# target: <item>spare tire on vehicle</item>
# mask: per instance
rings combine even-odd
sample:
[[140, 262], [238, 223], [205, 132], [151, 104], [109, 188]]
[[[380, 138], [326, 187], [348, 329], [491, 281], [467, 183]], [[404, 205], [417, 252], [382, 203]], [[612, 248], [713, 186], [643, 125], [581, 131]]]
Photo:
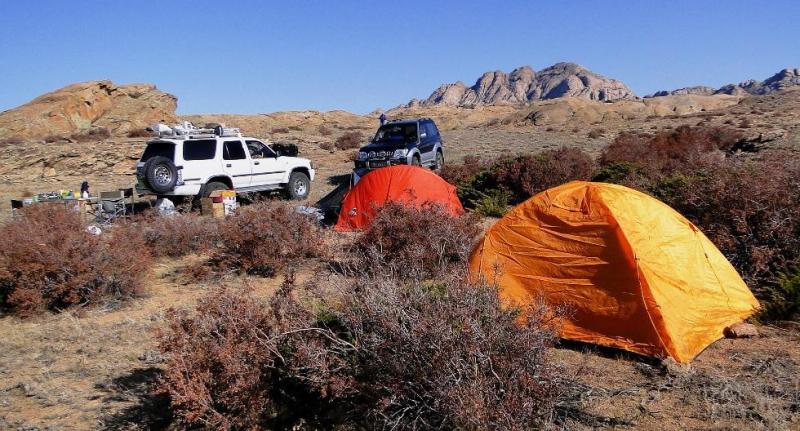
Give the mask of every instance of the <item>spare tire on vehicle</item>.
[[171, 159], [161, 156], [157, 156], [151, 158], [145, 162], [144, 169], [144, 176], [148, 187], [154, 192], [161, 194], [171, 192], [177, 183], [177, 168]]

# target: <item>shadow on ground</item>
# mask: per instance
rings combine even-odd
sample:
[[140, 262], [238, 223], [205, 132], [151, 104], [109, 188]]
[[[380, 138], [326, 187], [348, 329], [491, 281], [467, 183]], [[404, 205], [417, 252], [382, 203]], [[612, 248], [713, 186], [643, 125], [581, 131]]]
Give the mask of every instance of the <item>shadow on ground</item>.
[[98, 384], [97, 388], [107, 393], [104, 401], [111, 402], [131, 402], [135, 403], [104, 418], [104, 429], [113, 430], [128, 430], [133, 429], [156, 430], [166, 430], [172, 422], [172, 416], [170, 410], [170, 400], [167, 395], [154, 393], [154, 386], [162, 373], [161, 369], [154, 367], [136, 369], [105, 384]]

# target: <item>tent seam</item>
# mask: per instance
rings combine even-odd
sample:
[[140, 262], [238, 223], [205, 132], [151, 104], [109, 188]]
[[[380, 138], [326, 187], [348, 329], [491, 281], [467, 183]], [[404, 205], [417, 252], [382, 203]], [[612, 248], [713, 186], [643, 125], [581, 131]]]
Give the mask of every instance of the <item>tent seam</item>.
[[621, 226], [619, 222], [605, 203], [602, 197], [599, 201], [606, 210], [608, 215], [615, 223], [615, 228], [619, 233], [622, 240], [624, 240], [629, 250], [631, 251], [635, 266], [640, 295], [644, 308], [646, 314], [653, 330], [664, 348], [670, 356], [678, 357], [670, 346], [673, 344], [670, 336], [669, 343], [664, 342], [662, 335], [653, 318], [646, 299], [644, 295], [645, 286], [648, 293], [652, 298], [650, 287], [645, 277], [643, 277], [640, 265], [634, 249], [630, 241]]

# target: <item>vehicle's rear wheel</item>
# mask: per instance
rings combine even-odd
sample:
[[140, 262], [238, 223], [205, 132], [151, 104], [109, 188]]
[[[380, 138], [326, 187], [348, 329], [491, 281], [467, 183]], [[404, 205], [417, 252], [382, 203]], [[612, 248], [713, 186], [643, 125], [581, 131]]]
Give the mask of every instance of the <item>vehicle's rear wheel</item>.
[[412, 158], [412, 165], [415, 166], [421, 167], [421, 160], [419, 154], [415, 154]]
[[437, 171], [437, 172], [441, 170], [443, 168], [444, 164], [444, 157], [442, 151], [437, 151], [434, 165], [433, 166], [433, 170]]
[[202, 197], [209, 197], [211, 193], [215, 191], [230, 190], [229, 186], [221, 182], [213, 181], [206, 184], [201, 193]]
[[288, 195], [291, 199], [298, 200], [305, 199], [308, 195], [310, 191], [310, 181], [308, 176], [301, 172], [293, 172], [290, 176], [286, 189]]
[[177, 182], [177, 169], [174, 163], [169, 158], [161, 156], [156, 156], [147, 160], [144, 166], [144, 173], [147, 184], [152, 191], [158, 194], [165, 194], [173, 190]]

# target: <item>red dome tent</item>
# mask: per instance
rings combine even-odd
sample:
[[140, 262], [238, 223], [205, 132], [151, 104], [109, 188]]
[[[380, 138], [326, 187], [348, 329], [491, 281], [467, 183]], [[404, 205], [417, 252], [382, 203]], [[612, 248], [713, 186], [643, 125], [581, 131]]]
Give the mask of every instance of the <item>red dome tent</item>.
[[423, 168], [407, 165], [397, 165], [376, 170], [368, 173], [347, 193], [343, 200], [339, 217], [334, 229], [340, 231], [359, 229], [367, 226], [374, 216], [377, 209], [388, 201], [408, 204], [418, 207], [430, 203], [441, 205], [446, 210], [454, 216], [462, 215], [464, 210], [457, 196], [455, 187], [431, 171]]

